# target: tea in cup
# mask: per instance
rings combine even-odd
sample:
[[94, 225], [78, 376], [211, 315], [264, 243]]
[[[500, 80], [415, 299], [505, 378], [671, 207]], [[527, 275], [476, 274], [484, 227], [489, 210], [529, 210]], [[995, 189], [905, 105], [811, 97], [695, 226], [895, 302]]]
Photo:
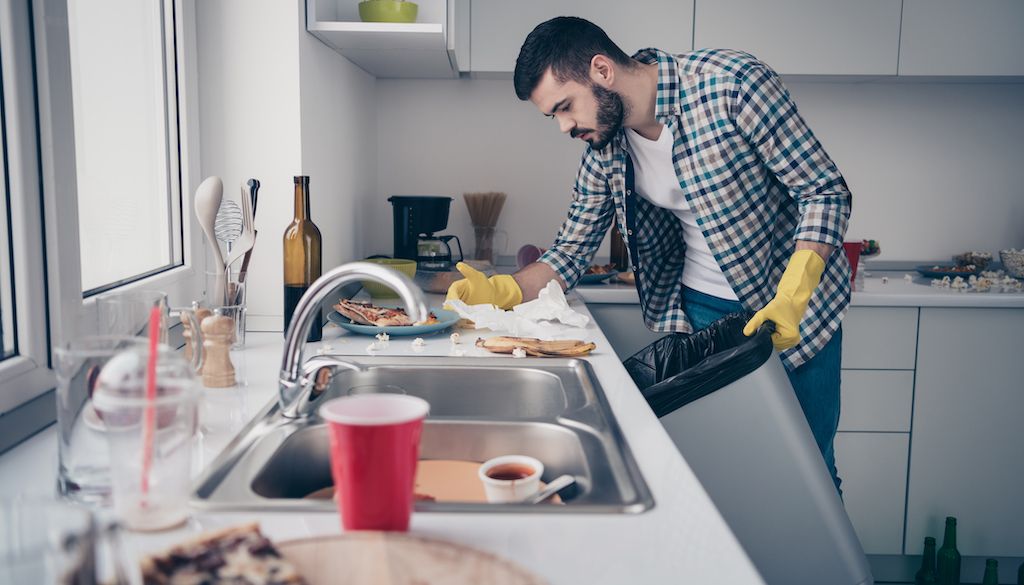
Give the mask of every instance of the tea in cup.
[[511, 503], [520, 502], [540, 491], [540, 480], [544, 470], [543, 464], [535, 458], [518, 455], [507, 455], [491, 459], [481, 465], [478, 471], [478, 475], [484, 486], [487, 499], [489, 503]]

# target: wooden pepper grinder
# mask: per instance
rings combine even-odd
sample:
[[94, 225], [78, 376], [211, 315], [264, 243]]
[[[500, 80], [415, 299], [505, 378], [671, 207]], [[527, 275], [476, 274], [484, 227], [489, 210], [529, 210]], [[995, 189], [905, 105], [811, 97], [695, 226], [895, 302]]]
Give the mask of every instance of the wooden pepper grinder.
[[222, 315], [214, 315], [204, 319], [201, 323], [205, 361], [202, 371], [202, 375], [204, 386], [212, 388], [222, 388], [234, 386], [236, 382], [236, 373], [230, 358], [229, 350], [234, 341], [235, 324], [232, 318]]

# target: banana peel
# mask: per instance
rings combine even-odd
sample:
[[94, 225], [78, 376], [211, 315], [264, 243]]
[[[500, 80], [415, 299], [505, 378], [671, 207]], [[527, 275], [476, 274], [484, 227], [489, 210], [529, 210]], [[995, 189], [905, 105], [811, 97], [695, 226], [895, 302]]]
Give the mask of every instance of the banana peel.
[[536, 357], [578, 357], [587, 355], [595, 349], [596, 345], [592, 342], [586, 342], [579, 340], [543, 340], [534, 338], [503, 336], [496, 336], [485, 339], [479, 337], [474, 345], [494, 353], [511, 354], [517, 348], [522, 348], [528, 355]]

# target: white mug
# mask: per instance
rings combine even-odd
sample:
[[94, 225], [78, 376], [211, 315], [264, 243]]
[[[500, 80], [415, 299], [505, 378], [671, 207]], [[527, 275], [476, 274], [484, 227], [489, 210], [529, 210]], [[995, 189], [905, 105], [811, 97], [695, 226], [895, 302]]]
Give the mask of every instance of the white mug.
[[540, 480], [544, 470], [543, 464], [535, 458], [519, 455], [507, 455], [491, 459], [481, 465], [478, 471], [478, 475], [484, 486], [487, 499], [489, 503], [513, 503], [520, 502], [540, 491]]

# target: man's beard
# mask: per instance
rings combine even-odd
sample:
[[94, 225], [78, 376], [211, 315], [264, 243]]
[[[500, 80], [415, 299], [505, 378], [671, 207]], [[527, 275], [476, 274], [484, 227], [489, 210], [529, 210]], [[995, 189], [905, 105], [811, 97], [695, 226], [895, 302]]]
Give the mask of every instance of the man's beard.
[[622, 128], [628, 109], [620, 95], [614, 91], [608, 90], [596, 84], [591, 84], [591, 89], [597, 103], [596, 129], [574, 129], [571, 134], [574, 138], [590, 132], [594, 136], [587, 141], [594, 150], [602, 150]]

